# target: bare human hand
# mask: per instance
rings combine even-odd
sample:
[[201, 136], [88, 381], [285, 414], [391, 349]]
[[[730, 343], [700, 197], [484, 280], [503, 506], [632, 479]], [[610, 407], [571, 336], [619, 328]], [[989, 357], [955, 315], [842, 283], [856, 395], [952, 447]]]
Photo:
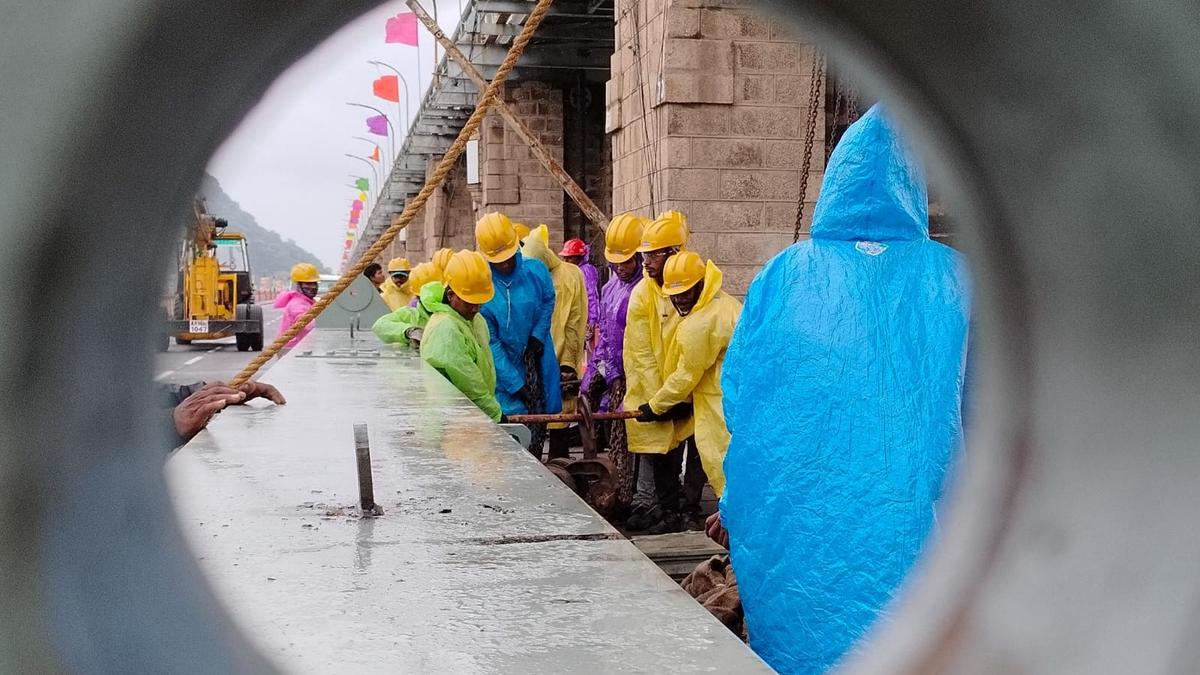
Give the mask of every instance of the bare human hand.
[[279, 390], [271, 385], [254, 381], [250, 381], [241, 385], [238, 389], [247, 395], [240, 404], [259, 398], [264, 398], [277, 405], [282, 405], [286, 404], [286, 400]]
[[229, 405], [237, 405], [245, 400], [246, 394], [223, 383], [215, 382], [207, 385], [182, 401], [173, 411], [173, 420], [176, 433], [185, 441], [189, 440], [204, 429], [213, 416]]
[[729, 547], [729, 538], [728, 533], [722, 525], [719, 511], [712, 514], [706, 519], [705, 526], [705, 532], [708, 537], [716, 543], [728, 549]]

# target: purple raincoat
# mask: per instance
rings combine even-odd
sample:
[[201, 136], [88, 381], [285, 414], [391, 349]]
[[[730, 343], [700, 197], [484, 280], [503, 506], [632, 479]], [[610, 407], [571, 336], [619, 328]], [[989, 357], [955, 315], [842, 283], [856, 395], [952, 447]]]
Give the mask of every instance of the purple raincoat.
[[[628, 282], [624, 282], [613, 272], [604, 287], [599, 304], [599, 324], [600, 340], [587, 371], [593, 372], [601, 367], [606, 381], [610, 386], [617, 378], [624, 378], [623, 347], [627, 318], [627, 309], [632, 290], [644, 278], [640, 271]], [[606, 401], [601, 410], [607, 410], [620, 406], [609, 406]]]
[[590, 262], [590, 245], [587, 245], [585, 258], [579, 266], [584, 275], [588, 305], [588, 325], [595, 326], [600, 322], [600, 300], [599, 273], [595, 266]]

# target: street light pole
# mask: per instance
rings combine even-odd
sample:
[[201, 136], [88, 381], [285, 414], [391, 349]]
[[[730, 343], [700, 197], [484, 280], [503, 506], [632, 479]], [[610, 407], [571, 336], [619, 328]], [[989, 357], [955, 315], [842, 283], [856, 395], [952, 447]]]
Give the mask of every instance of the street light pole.
[[[405, 92], [404, 97], [403, 122], [406, 129], [411, 126], [411, 118], [409, 102], [411, 91], [406, 79], [400, 71], [393, 66], [384, 62], [378, 61], [368, 61], [369, 64], [389, 69], [396, 74], [399, 80], [403, 84]], [[398, 115], [402, 113], [397, 102], [398, 110]]]

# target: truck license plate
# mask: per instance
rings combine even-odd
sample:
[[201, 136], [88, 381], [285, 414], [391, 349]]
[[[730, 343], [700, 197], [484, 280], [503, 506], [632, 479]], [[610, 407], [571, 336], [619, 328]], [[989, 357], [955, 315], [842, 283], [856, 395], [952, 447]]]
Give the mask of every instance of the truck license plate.
[[188, 332], [193, 334], [204, 333], [209, 333], [209, 320], [189, 320], [189, 328]]

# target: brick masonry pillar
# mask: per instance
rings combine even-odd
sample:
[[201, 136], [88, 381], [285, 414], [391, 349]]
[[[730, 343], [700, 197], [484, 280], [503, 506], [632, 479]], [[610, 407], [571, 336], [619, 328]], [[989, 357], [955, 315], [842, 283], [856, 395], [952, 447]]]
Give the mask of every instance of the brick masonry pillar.
[[[522, 139], [508, 128], [498, 113], [492, 112], [487, 115], [481, 129], [480, 156], [481, 185], [478, 214], [499, 210], [513, 220], [534, 227], [540, 224], [547, 224], [555, 243], [561, 242], [563, 231], [563, 193], [558, 183], [542, 166]], [[505, 86], [504, 98], [518, 118], [522, 120], [561, 164], [563, 158], [563, 105], [562, 90], [540, 81], [523, 81]]]
[[[636, 0], [621, 4], [606, 99], [606, 129], [611, 135], [613, 163], [613, 212], [636, 211], [651, 216], [668, 208], [684, 212], [692, 231], [691, 249], [713, 259], [724, 270], [727, 290], [741, 296], [763, 262], [791, 243], [800, 192], [800, 171], [809, 98], [812, 47], [764, 15], [728, 0]], [[807, 188], [802, 236], [807, 236], [808, 224], [824, 170], [824, 98], [819, 96], [818, 120]]]

